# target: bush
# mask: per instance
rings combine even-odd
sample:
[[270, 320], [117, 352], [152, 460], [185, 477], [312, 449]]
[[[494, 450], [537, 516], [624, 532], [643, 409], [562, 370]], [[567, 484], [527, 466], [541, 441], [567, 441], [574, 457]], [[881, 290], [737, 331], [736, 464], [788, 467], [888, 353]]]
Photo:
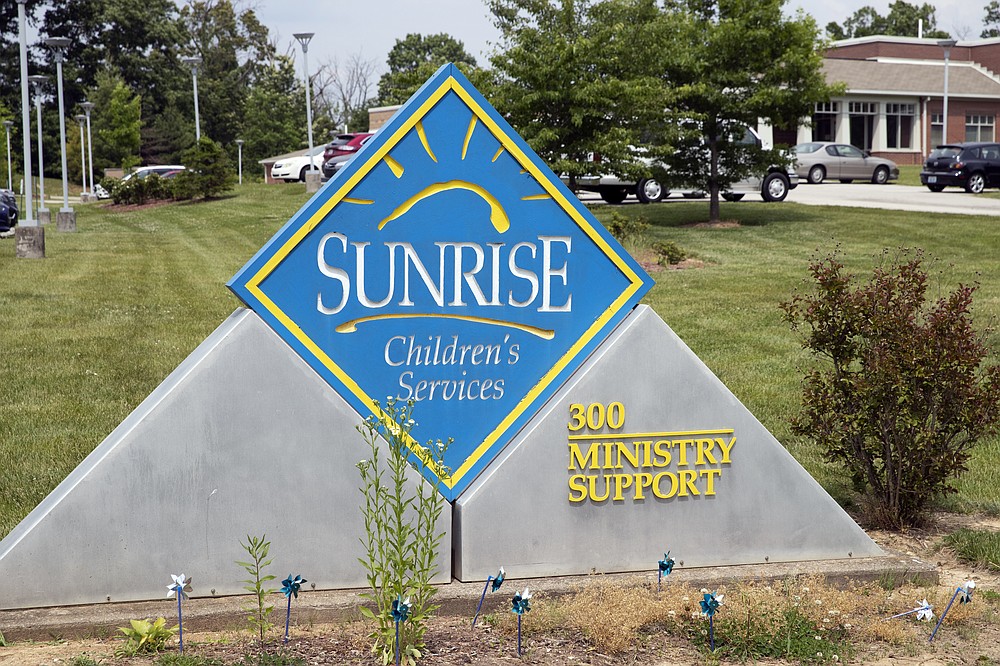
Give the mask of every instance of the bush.
[[818, 442], [827, 459], [845, 465], [858, 491], [864, 492], [867, 516], [873, 525], [896, 528], [920, 523], [929, 501], [938, 495], [955, 491], [949, 481], [965, 470], [971, 447], [996, 428], [1000, 395], [1000, 366], [983, 367], [989, 351], [983, 334], [975, 332], [970, 311], [976, 286], [962, 285], [931, 305], [926, 305], [927, 277], [919, 250], [912, 256], [905, 250], [891, 263], [877, 267], [868, 281], [858, 286], [834, 254], [813, 262], [809, 269], [815, 283], [813, 293], [795, 296], [781, 306], [792, 329], [806, 328], [803, 346], [825, 361], [827, 367], [811, 370], [804, 379], [803, 412], [792, 421], [792, 431]]
[[648, 229], [649, 225], [648, 221], [642, 216], [631, 217], [617, 212], [613, 212], [610, 219], [606, 225], [608, 230], [623, 247], [628, 244], [640, 242], [644, 233]]
[[132, 177], [126, 180], [107, 179], [101, 183], [108, 191], [115, 204], [123, 204], [142, 205], [151, 200], [160, 200], [172, 198], [172, 190], [170, 182], [161, 178], [158, 174], [153, 173], [143, 178]]
[[183, 163], [187, 166], [187, 170], [178, 176], [185, 176], [177, 187], [183, 188], [186, 195], [188, 186], [192, 192], [205, 198], [210, 198], [229, 190], [233, 187], [235, 180], [228, 156], [220, 144], [203, 135], [199, 142], [183, 153]]
[[674, 265], [678, 264], [687, 257], [687, 253], [675, 243], [672, 241], [658, 241], [652, 244], [653, 251], [657, 255], [659, 265], [663, 266]]

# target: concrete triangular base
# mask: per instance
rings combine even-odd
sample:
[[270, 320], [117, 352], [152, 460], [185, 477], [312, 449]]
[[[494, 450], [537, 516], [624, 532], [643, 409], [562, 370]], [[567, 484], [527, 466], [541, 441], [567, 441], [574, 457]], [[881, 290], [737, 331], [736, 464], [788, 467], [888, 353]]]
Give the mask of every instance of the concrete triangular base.
[[[619, 326], [455, 504], [455, 574], [461, 581], [483, 580], [503, 564], [509, 577], [523, 577], [652, 570], [667, 549], [687, 567], [875, 556], [883, 552], [650, 308], [641, 305]], [[621, 402], [625, 420], [618, 428], [582, 426], [571, 405], [581, 405], [594, 426], [600, 423], [597, 405], [608, 405]]]
[[[364, 554], [359, 539], [364, 534], [358, 461], [371, 455], [355, 428], [363, 419], [252, 312], [240, 309], [218, 328], [37, 507], [0, 544], [0, 609], [164, 598], [172, 573], [193, 576], [195, 597], [241, 593], [245, 572], [233, 562], [247, 559], [239, 543], [249, 535], [266, 534], [271, 543], [272, 575], [301, 574], [319, 589], [366, 587], [365, 573], [357, 559]], [[439, 557], [441, 572], [436, 581], [450, 581], [450, 534], [445, 535]], [[451, 506], [446, 504], [440, 522], [447, 533], [451, 522]], [[425, 483], [414, 471], [412, 483]]]

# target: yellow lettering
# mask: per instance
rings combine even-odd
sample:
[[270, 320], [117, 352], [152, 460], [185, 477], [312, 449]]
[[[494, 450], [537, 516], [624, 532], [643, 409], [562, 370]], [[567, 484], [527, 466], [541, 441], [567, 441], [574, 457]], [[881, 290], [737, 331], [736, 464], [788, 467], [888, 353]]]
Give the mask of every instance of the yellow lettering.
[[655, 458], [652, 464], [653, 467], [665, 467], [669, 465], [671, 461], [671, 455], [669, 449], [672, 443], [668, 440], [658, 440], [654, 446], [654, 452], [659, 458], [658, 462]]
[[715, 496], [714, 483], [715, 478], [721, 475], [721, 469], [708, 469], [706, 470], [701, 470], [698, 476], [705, 477], [706, 481], [705, 485], [706, 489], [704, 493], [705, 496]]
[[689, 494], [696, 496], [700, 494], [694, 482], [698, 475], [698, 473], [694, 470], [683, 470], [678, 472], [680, 490], [677, 495], [680, 497], [686, 496]]
[[[672, 497], [677, 493], [678, 487], [678, 481], [676, 476], [670, 472], [661, 472], [654, 477], [652, 488], [654, 496], [661, 499], [668, 499]], [[665, 477], [669, 478], [671, 484], [670, 491], [665, 494], [661, 491], [660, 484], [664, 476]]]
[[[569, 502], [582, 502], [587, 496], [587, 486], [585, 482], [586, 476], [579, 474], [570, 477], [569, 482], [569, 487], [570, 491], [569, 498]], [[578, 495], [574, 495], [574, 492], [579, 493]]]
[[586, 457], [584, 457], [578, 444], [574, 442], [569, 442], [570, 462], [568, 469], [570, 471], [596, 468], [598, 464], [598, 442], [591, 443], [587, 451]]
[[645, 495], [643, 493], [643, 488], [651, 488], [653, 481], [653, 475], [648, 473], [637, 473], [635, 476], [635, 500], [641, 500], [645, 499]]
[[652, 466], [651, 455], [652, 441], [646, 440], [648, 441], [642, 441], [635, 443], [641, 448], [643, 455], [643, 460], [642, 467], [648, 468]]
[[731, 464], [730, 456], [730, 452], [736, 441], [736, 436], [733, 436], [727, 445], [723, 438], [716, 438], [716, 442], [720, 447], [723, 453], [721, 463], [724, 464]]
[[[589, 498], [594, 501], [600, 502], [608, 499], [610, 495], [610, 484], [607, 477], [603, 475], [593, 475], [588, 477], [589, 487]], [[603, 496], [598, 496], [596, 490], [596, 483], [598, 479], [604, 479], [605, 491]]]
[[575, 403], [570, 405], [570, 415], [573, 420], [568, 424], [568, 428], [571, 432], [575, 432], [581, 430], [587, 422], [584, 415], [584, 406], [581, 404]]
[[686, 445], [694, 445], [694, 440], [690, 439], [686, 440], [673, 440], [671, 444], [679, 449], [678, 459], [678, 466], [688, 466]]
[[711, 464], [715, 464], [718, 462], [710, 452], [715, 446], [715, 442], [711, 439], [700, 439], [696, 441], [698, 449], [697, 454], [697, 465], [701, 466], [707, 463]]
[[621, 460], [623, 456], [626, 458], [633, 468], [639, 468], [639, 454], [637, 445], [633, 444], [634, 448], [631, 450], [627, 448], [624, 442], [615, 442], [618, 451], [617, 464], [618, 469], [623, 467]]
[[615, 490], [614, 501], [620, 501], [624, 499], [622, 492], [633, 485], [633, 477], [629, 474], [614, 474], [615, 482]]

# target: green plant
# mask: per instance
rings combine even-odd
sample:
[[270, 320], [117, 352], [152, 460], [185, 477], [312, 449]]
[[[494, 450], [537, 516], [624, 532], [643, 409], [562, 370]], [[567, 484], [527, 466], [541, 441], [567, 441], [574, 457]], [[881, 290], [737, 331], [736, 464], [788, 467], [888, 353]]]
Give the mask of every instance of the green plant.
[[158, 658], [156, 662], [157, 666], [225, 666], [224, 662], [220, 660], [191, 655], [179, 654], [165, 654]]
[[247, 543], [241, 545], [250, 557], [250, 561], [236, 561], [238, 565], [244, 568], [251, 578], [241, 581], [245, 584], [244, 589], [255, 595], [255, 605], [249, 609], [248, 618], [248, 625], [259, 635], [260, 643], [264, 642], [266, 633], [274, 626], [268, 619], [274, 608], [273, 604], [267, 604], [265, 600], [267, 596], [276, 592], [276, 588], [265, 588], [265, 583], [276, 579], [275, 575], [264, 574], [264, 568], [270, 565], [273, 560], [267, 559], [271, 543], [266, 540], [266, 535], [259, 537], [247, 536]]
[[99, 666], [101, 662], [85, 655], [78, 655], [70, 660], [69, 663], [70, 666]]
[[183, 153], [183, 162], [188, 168], [178, 176], [184, 175], [178, 187], [187, 187], [189, 183], [193, 192], [207, 199], [215, 196], [232, 188], [235, 182], [235, 176], [232, 171], [228, 156], [220, 144], [212, 140], [206, 136], [202, 136], [199, 142]]
[[232, 666], [305, 666], [307, 663], [304, 659], [281, 652], [273, 653], [262, 652], [255, 654], [245, 654], [240, 661], [232, 663]]
[[994, 571], [1000, 571], [1000, 533], [991, 531], [962, 528], [944, 537], [943, 544], [953, 549], [962, 562], [982, 567], [986, 567]]
[[7, 642], [1, 630], [0, 632], [0, 647], [7, 647]]
[[641, 242], [644, 234], [649, 229], [649, 224], [646, 218], [642, 216], [638, 216], [632, 217], [615, 211], [611, 214], [610, 218], [605, 225], [609, 232], [624, 246], [637, 244]]
[[[422, 655], [427, 620], [439, 606], [431, 602], [436, 591], [430, 581], [437, 572], [437, 554], [444, 533], [436, 531], [444, 501], [439, 491], [440, 479], [450, 473], [442, 462], [449, 443], [435, 442], [422, 447], [410, 438], [414, 401], [405, 402], [390, 398], [381, 410], [387, 421], [381, 422], [373, 415], [357, 428], [371, 450], [371, 459], [358, 462], [364, 497], [362, 509], [365, 525], [364, 543], [366, 556], [359, 561], [366, 567], [369, 590], [361, 596], [372, 602], [375, 608], [362, 607], [361, 612], [378, 623], [370, 636], [373, 640], [372, 650], [385, 665], [395, 659], [395, 626], [391, 616], [391, 602], [399, 596], [411, 598], [411, 613], [408, 620], [399, 627], [400, 652], [403, 663], [414, 664]], [[422, 473], [428, 467], [435, 468], [437, 482], [413, 484], [407, 477], [411, 466], [407, 458], [412, 450], [420, 462], [414, 467]], [[381, 452], [384, 440], [388, 442], [389, 455], [385, 458]]]
[[803, 346], [825, 362], [825, 367], [814, 369], [805, 376], [802, 414], [792, 420], [793, 432], [814, 439], [824, 451], [826, 458], [845, 466], [857, 490], [865, 493], [867, 516], [873, 525], [896, 528], [921, 522], [927, 503], [935, 496], [954, 491], [949, 481], [965, 470], [972, 446], [995, 430], [1000, 413], [1000, 366], [983, 366], [990, 352], [984, 335], [973, 328], [971, 309], [975, 286], [961, 285], [931, 305], [926, 304], [928, 278], [919, 250], [910, 257], [905, 250], [890, 263], [887, 251], [868, 281], [858, 286], [834, 253], [812, 263], [809, 270], [816, 284], [812, 294], [795, 296], [781, 306], [793, 330], [805, 327]]
[[675, 265], [687, 258], [687, 253], [678, 245], [672, 241], [657, 241], [652, 244], [652, 249], [657, 256], [659, 265], [664, 266]]
[[159, 617], [155, 621], [145, 620], [130, 620], [130, 626], [119, 628], [120, 632], [126, 637], [126, 642], [120, 649], [116, 651], [116, 655], [125, 656], [133, 656], [140, 653], [156, 653], [164, 649], [167, 640], [177, 632], [178, 626], [167, 627], [165, 617]]

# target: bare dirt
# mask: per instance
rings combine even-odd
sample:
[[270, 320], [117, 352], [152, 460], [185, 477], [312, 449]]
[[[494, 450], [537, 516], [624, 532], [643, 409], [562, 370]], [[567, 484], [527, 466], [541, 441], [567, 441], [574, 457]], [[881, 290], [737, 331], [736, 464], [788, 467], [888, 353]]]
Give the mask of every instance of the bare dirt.
[[[941, 580], [936, 588], [905, 588], [897, 592], [900, 604], [908, 604], [910, 597], [949, 599], [956, 587], [971, 579], [976, 581], [975, 612], [955, 625], [946, 624], [933, 644], [926, 641], [930, 625], [915, 622], [901, 623], [894, 639], [878, 632], [861, 632], [854, 641], [855, 653], [837, 661], [878, 666], [942, 666], [946, 664], [1000, 665], [999, 574], [961, 564], [950, 550], [940, 547], [941, 537], [963, 526], [1000, 531], [1000, 519], [941, 513], [927, 528], [903, 533], [869, 532], [876, 542], [894, 552], [934, 563]], [[524, 632], [522, 657], [517, 655], [516, 625], [504, 617], [483, 619], [472, 629], [468, 616], [440, 615], [429, 622], [425, 657], [420, 663], [430, 666], [524, 664], [567, 664], [665, 666], [724, 662], [709, 654], [698, 638], [680, 636], [658, 629], [643, 632], [625, 652], [614, 654], [600, 651], [578, 632], [560, 628]], [[319, 624], [300, 617], [292, 626], [292, 638], [286, 647], [276, 640], [264, 647], [270, 653], [283, 653], [317, 665], [373, 666], [377, 662], [369, 652], [368, 625], [360, 621]], [[0, 648], [0, 666], [29, 666], [59, 664], [78, 666], [93, 663], [149, 666], [156, 663], [157, 657], [114, 657], [122, 642], [112, 636], [79, 640], [21, 641]], [[259, 651], [245, 629], [222, 631], [185, 631], [185, 654], [231, 665]], [[178, 654], [176, 638], [168, 645], [167, 654]], [[785, 661], [765, 660], [754, 663], [778, 665]], [[830, 654], [816, 662], [832, 663]]]

